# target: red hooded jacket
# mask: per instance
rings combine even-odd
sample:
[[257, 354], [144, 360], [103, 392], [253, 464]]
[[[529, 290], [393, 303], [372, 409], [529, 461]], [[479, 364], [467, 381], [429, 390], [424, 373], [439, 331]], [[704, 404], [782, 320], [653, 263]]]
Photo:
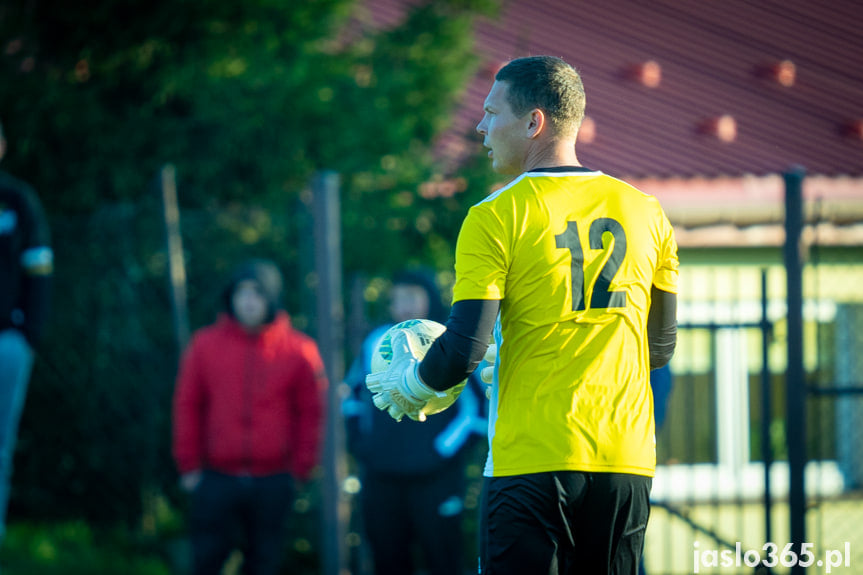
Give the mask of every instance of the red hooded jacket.
[[208, 469], [230, 474], [260, 476], [288, 472], [302, 480], [307, 479], [318, 458], [327, 380], [317, 346], [312, 339], [292, 328], [286, 313], [281, 312], [260, 333], [250, 334], [232, 317], [224, 315], [214, 324], [198, 331], [185, 352], [180, 369], [174, 397], [173, 453], [180, 473]]

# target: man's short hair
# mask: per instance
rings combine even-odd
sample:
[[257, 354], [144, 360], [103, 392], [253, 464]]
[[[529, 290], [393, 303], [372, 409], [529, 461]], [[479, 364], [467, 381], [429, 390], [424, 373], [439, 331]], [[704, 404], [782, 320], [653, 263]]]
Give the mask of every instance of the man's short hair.
[[574, 135], [580, 126], [584, 116], [585, 104], [585, 93], [580, 75], [573, 67], [560, 58], [549, 56], [535, 56], [513, 59], [496, 73], [495, 80], [508, 83], [508, 102], [516, 117], [520, 117], [534, 109], [540, 109], [546, 114], [555, 132], [564, 135]]

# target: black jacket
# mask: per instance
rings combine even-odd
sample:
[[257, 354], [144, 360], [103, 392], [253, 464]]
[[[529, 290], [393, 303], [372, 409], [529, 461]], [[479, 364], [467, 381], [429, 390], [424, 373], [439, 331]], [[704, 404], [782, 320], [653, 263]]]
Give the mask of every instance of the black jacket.
[[32, 345], [38, 342], [47, 318], [51, 278], [53, 273], [53, 253], [51, 249], [48, 225], [40, 202], [34, 191], [25, 183], [0, 171], [0, 330], [12, 328], [19, 329]]

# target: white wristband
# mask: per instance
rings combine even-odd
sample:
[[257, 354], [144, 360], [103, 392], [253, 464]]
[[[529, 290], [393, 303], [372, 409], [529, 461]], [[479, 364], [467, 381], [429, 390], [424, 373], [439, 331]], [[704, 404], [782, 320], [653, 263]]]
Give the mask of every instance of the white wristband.
[[418, 372], [419, 362], [415, 362], [414, 364], [405, 375], [405, 381], [409, 392], [417, 399], [423, 401], [428, 401], [429, 399], [446, 397], [445, 392], [440, 392], [429, 387], [423, 382]]

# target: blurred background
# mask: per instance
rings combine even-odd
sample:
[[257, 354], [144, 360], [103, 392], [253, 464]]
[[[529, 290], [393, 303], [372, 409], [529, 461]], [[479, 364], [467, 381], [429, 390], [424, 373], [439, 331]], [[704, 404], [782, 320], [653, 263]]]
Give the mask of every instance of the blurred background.
[[[658, 466], [646, 552], [647, 573], [692, 573], [693, 550], [760, 549], [766, 543], [813, 542], [816, 558], [850, 543], [849, 574], [863, 571], [863, 269], [863, 7], [854, 0], [761, 2], [498, 0], [118, 1], [3, 0], [0, 4], [0, 113], [10, 148], [1, 168], [35, 186], [48, 214], [55, 254], [54, 311], [31, 381], [15, 456], [9, 531], [0, 554], [5, 573], [185, 573], [185, 505], [170, 454], [170, 403], [178, 359], [189, 332], [214, 320], [225, 275], [241, 259], [264, 256], [278, 262], [286, 277], [286, 303], [295, 325], [319, 341], [334, 389], [369, 328], [384, 319], [388, 276], [407, 265], [432, 266], [443, 289], [451, 287], [455, 238], [467, 209], [504, 182], [492, 173], [474, 129], [496, 69], [514, 56], [558, 54], [581, 70], [587, 93], [587, 115], [578, 142], [579, 160], [659, 197], [675, 227], [681, 251], [680, 332], [664, 423], [658, 434]], [[350, 463], [337, 440], [338, 414], [331, 413], [327, 458], [317, 476], [299, 495], [287, 549], [292, 573], [362, 573], [356, 559], [363, 542], [351, 522]], [[468, 515], [475, 515], [483, 448], [479, 446], [469, 474]], [[704, 568], [701, 573], [752, 573], [754, 568]], [[475, 549], [475, 519], [468, 519], [466, 533]]]

